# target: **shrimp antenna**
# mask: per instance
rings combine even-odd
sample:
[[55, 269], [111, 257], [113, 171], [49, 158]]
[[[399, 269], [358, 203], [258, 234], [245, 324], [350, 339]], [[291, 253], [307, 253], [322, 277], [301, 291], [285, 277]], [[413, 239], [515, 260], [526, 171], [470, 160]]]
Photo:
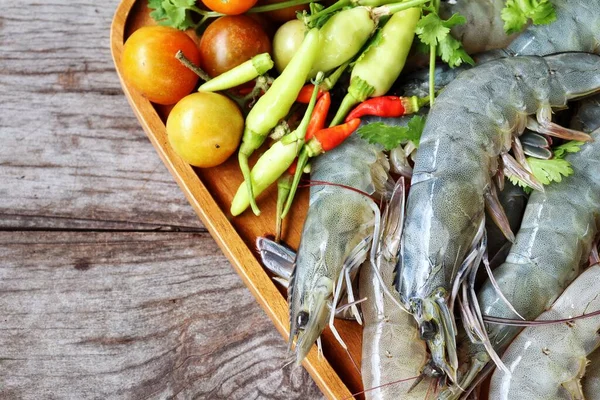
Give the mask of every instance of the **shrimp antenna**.
[[304, 184], [303, 184], [298, 187], [302, 187], [325, 186], [333, 186], [343, 188], [358, 193], [367, 197], [376, 202], [376, 199], [371, 195], [363, 191], [350, 186], [335, 183], [331, 182], [316, 180], [303, 180]]
[[509, 319], [498, 317], [488, 316], [484, 316], [483, 319], [486, 323], [503, 325], [523, 327], [540, 326], [555, 324], [566, 323], [578, 320], [600, 316], [600, 310], [599, 310], [586, 314], [581, 315], [570, 318], [554, 320], [539, 320], [529, 321], [525, 320]]
[[352, 394], [348, 397], [342, 399], [342, 400], [346, 400], [355, 398], [355, 396], [369, 392], [378, 389], [409, 381], [412, 380], [420, 378], [423, 375], [419, 375], [413, 377], [401, 379], [400, 380], [394, 381], [377, 386], [358, 392]]

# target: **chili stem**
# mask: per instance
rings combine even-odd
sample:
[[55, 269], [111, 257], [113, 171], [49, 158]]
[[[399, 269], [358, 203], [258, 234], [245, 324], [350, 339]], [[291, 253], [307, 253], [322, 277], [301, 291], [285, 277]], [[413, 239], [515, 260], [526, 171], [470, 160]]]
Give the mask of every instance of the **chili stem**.
[[181, 50], [180, 50], [176, 53], [175, 57], [185, 66], [192, 71], [202, 79], [202, 80], [207, 81], [211, 80], [210, 76], [204, 71], [199, 67], [197, 66], [187, 58]]
[[284, 219], [287, 215], [291, 207], [297, 189], [304, 169], [308, 162], [309, 157], [308, 152], [306, 146], [304, 146], [301, 151], [298, 157], [296, 170], [293, 179], [291, 186], [288, 190], [289, 192], [283, 211], [281, 215], [281, 219]]
[[321, 85], [320, 84], [321, 89], [325, 90], [326, 91], [330, 91], [335, 85], [346, 69], [349, 65], [351, 61], [347, 61], [339, 67], [325, 79]]
[[431, 0], [411, 0], [409, 1], [389, 4], [377, 7], [372, 10], [372, 14], [376, 17], [380, 17], [386, 15], [390, 15], [402, 11], [415, 7], [420, 6], [430, 1]]
[[288, 1], [272, 4], [254, 7], [245, 12], [248, 13], [256, 13], [267, 12], [286, 8], [301, 5], [308, 4], [316, 0], [288, 0]]
[[305, 24], [308, 24], [314, 20], [320, 17], [334, 12], [340, 9], [353, 4], [353, 0], [340, 0], [316, 13], [306, 17], [304, 19]]
[[278, 195], [277, 199], [276, 220], [276, 229], [275, 242], [279, 243], [281, 238], [283, 216], [282, 215], [285, 203], [290, 191], [292, 180], [292, 174], [286, 173], [278, 180]]

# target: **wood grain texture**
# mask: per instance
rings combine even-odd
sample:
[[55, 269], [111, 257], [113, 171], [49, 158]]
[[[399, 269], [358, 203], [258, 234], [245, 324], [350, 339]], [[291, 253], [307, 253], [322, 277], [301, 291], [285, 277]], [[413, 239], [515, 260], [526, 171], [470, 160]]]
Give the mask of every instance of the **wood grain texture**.
[[284, 368], [286, 345], [248, 291], [220, 253], [214, 241], [205, 233], [90, 233], [83, 235], [67, 232], [43, 233], [2, 233], [0, 237], [0, 316], [0, 391], [2, 399], [83, 398], [163, 399], [170, 398], [253, 399], [257, 398], [294, 399], [319, 398], [321, 393], [302, 369]]
[[283, 368], [287, 346], [212, 240], [150, 144], [123, 95], [110, 55], [109, 31], [117, 0], [103, 2], [50, 0], [41, 3], [27, 0], [17, 3], [3, 2], [0, 17], [0, 254], [0, 398], [4, 399], [209, 398], [321, 398], [319, 391], [304, 369]]
[[[234, 157], [225, 163], [211, 169], [194, 169], [177, 155], [169, 145], [163, 116], [159, 114], [151, 103], [122, 79], [122, 67], [121, 62], [123, 45], [128, 36], [139, 27], [154, 23], [149, 17], [149, 11], [144, 0], [122, 0], [115, 14], [111, 28], [111, 51], [126, 95], [137, 117], [157, 152], [179, 185], [188, 200], [211, 234], [215, 239], [246, 285], [269, 316], [277, 329], [285, 338], [289, 337], [289, 316], [286, 298], [275, 285], [259, 262], [254, 249], [256, 237], [272, 231], [275, 217], [276, 188], [272, 188], [260, 197], [262, 213], [258, 219], [249, 212], [235, 218], [230, 217], [229, 208], [234, 194], [242, 181], [242, 177]], [[325, 330], [321, 336], [325, 357], [320, 358], [315, 345], [303, 361], [304, 366], [327, 397], [334, 399], [349, 398], [352, 393], [361, 390], [360, 364], [362, 331], [359, 324], [340, 321], [338, 325], [338, 332], [347, 346], [346, 351], [329, 330]], [[300, 192], [288, 220], [289, 227], [282, 239], [297, 249], [299, 243], [301, 227], [307, 210], [307, 197]]]
[[0, 16], [0, 134], [2, 141], [0, 148], [0, 227], [128, 229], [157, 229], [148, 225], [198, 228], [202, 226], [143, 133], [122, 92], [110, 55], [109, 39], [110, 23], [119, 1], [111, 0], [105, 2], [54, 0], [39, 2], [27, 0], [18, 3], [4, 2]]

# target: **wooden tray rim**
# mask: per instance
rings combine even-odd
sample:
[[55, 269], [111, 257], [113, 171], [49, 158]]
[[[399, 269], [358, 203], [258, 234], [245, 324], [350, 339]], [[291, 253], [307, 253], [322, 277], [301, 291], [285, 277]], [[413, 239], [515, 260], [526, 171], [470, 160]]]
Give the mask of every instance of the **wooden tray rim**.
[[[170, 172], [197, 214], [245, 284], [272, 321], [285, 340], [289, 337], [288, 304], [255, 257], [252, 250], [247, 246], [218, 205], [192, 167], [177, 156], [167, 143], [165, 126], [150, 102], [128, 86], [123, 79], [120, 67], [121, 54], [124, 41], [125, 27], [131, 10], [137, 0], [123, 0], [118, 6], [113, 19], [110, 32], [111, 54], [125, 95], [143, 129], [160, 157]], [[326, 359], [319, 358], [317, 350], [313, 347], [303, 364], [325, 396], [331, 399], [339, 399], [352, 398], [352, 394]]]

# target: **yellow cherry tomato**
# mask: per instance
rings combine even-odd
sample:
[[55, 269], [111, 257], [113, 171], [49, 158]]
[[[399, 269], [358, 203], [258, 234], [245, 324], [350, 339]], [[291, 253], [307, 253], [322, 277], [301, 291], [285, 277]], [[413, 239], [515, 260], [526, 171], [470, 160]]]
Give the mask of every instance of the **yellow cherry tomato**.
[[180, 100], [171, 111], [168, 117], [166, 127], [169, 141], [175, 152], [191, 165], [204, 168], [216, 166], [227, 160], [236, 150], [240, 142], [244, 125], [244, 119], [238, 107], [232, 100], [218, 93], [206, 92], [198, 92], [189, 95]]

